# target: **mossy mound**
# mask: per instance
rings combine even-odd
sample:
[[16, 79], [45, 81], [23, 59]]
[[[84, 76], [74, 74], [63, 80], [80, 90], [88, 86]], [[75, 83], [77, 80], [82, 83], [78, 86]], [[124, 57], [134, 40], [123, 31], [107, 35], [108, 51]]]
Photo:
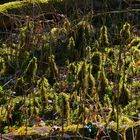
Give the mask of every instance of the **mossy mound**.
[[42, 14], [40, 13], [54, 12], [58, 10], [59, 12], [60, 8], [63, 9], [63, 3], [61, 2], [56, 1], [56, 2], [45, 0], [34, 0], [28, 1], [30, 0], [25, 0], [23, 1], [16, 1], [10, 2], [0, 5], [0, 28], [7, 28], [9, 27], [17, 21], [18, 21], [22, 18], [26, 17], [27, 16], [35, 17], [37, 15]]

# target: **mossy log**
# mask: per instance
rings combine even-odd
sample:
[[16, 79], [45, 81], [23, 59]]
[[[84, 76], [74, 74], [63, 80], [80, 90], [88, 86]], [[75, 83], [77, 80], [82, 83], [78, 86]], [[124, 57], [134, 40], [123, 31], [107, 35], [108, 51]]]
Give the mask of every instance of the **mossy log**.
[[[53, 13], [60, 10], [61, 8], [63, 11], [63, 3], [61, 2], [56, 2], [45, 0], [39, 0], [29, 1], [25, 0], [27, 1], [16, 1], [10, 2], [0, 5], [0, 28], [8, 28], [15, 24], [15, 23], [20, 22], [21, 22], [26, 19], [27, 16], [30, 16], [32, 18], [37, 18], [35, 17], [43, 13], [47, 13], [49, 12]], [[61, 11], [60, 13], [62, 13]]]

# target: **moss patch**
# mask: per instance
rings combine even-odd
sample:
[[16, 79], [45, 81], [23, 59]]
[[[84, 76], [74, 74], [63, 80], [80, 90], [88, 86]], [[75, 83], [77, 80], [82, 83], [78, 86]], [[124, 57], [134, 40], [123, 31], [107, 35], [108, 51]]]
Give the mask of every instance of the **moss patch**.
[[13, 2], [10, 2], [0, 5], [0, 12], [4, 12], [10, 9], [12, 9], [16, 8], [17, 9], [22, 7], [26, 5], [28, 3], [26, 3], [22, 1], [17, 1]]

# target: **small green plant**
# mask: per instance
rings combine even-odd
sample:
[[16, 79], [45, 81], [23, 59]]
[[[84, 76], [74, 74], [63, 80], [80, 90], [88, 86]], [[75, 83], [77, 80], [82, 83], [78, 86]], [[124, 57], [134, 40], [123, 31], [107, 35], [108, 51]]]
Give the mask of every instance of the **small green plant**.
[[92, 75], [95, 77], [97, 77], [97, 75], [99, 71], [101, 68], [102, 61], [101, 54], [100, 52], [94, 52], [91, 59], [92, 70], [90, 71], [92, 71]]
[[37, 71], [37, 58], [35, 57], [33, 57], [30, 61], [25, 71], [26, 79], [29, 83], [35, 83], [35, 78]]
[[87, 94], [91, 97], [93, 97], [95, 93], [95, 80], [91, 73], [89, 73], [87, 77], [88, 88], [87, 89]]
[[125, 106], [129, 103], [131, 94], [130, 93], [129, 89], [125, 86], [127, 85], [122, 85], [121, 89], [120, 90], [119, 103], [123, 106]]
[[16, 95], [25, 95], [25, 81], [23, 77], [19, 77], [21, 78], [18, 78], [14, 88]]
[[120, 32], [121, 39], [124, 41], [128, 41], [126, 40], [130, 39], [130, 34], [131, 36], [130, 31], [130, 24], [129, 23], [125, 23], [123, 26], [123, 27]]
[[0, 75], [4, 74], [6, 68], [5, 61], [3, 57], [0, 57]]
[[30, 127], [23, 126], [21, 127], [20, 128], [16, 130], [16, 134], [19, 135], [32, 134], [38, 132]]
[[100, 32], [100, 39], [99, 37], [100, 49], [102, 51], [104, 51], [105, 48], [109, 46], [108, 33], [107, 27], [105, 25], [101, 27]]
[[58, 98], [58, 105], [60, 109], [61, 114], [60, 112], [62, 119], [69, 119], [69, 110], [70, 112], [69, 103], [69, 96], [65, 93], [59, 93]]
[[54, 55], [51, 55], [49, 58], [49, 64], [50, 70], [52, 74], [52, 76], [51, 74], [52, 78], [54, 78], [56, 82], [58, 80], [59, 76], [58, 69], [54, 59]]
[[44, 109], [45, 110], [47, 106], [47, 104], [48, 96], [47, 98], [49, 91], [50, 93], [50, 86], [47, 79], [43, 76], [39, 79], [41, 80], [38, 80], [37, 85], [37, 92], [35, 92], [39, 95], [37, 96], [40, 96], [41, 101], [41, 105], [42, 111], [42, 113]]
[[99, 70], [98, 77], [98, 82], [99, 80], [98, 87], [98, 92], [100, 100], [101, 101], [103, 101], [103, 98], [106, 93], [107, 93], [108, 85], [108, 79], [106, 77], [104, 69], [102, 68], [100, 72]]

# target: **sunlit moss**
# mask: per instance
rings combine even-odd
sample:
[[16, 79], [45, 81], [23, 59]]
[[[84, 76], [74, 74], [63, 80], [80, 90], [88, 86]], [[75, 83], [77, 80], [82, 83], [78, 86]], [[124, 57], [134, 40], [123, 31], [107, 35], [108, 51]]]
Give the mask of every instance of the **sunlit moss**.
[[7, 116], [8, 112], [6, 108], [7, 107], [0, 107], [0, 121], [7, 121]]
[[72, 64], [69, 64], [69, 69], [72, 74], [76, 74], [76, 67], [74, 63], [70, 63]]
[[6, 68], [5, 61], [1, 56], [0, 58], [0, 74], [4, 74]]
[[38, 132], [37, 131], [30, 127], [23, 126], [21, 127], [20, 128], [16, 130], [16, 134], [18, 135], [31, 134]]
[[109, 49], [108, 52], [108, 58], [111, 60], [115, 60], [115, 50], [111, 49]]
[[86, 48], [86, 58], [89, 63], [91, 59], [92, 54], [91, 56], [91, 48], [92, 47], [88, 46]]
[[15, 56], [17, 52], [16, 51], [15, 49], [7, 47], [3, 48], [5, 47], [0, 47], [0, 55], [3, 56]]
[[85, 57], [86, 53], [86, 46], [90, 44], [91, 42], [91, 38], [92, 38], [94, 34], [94, 30], [93, 27], [89, 22], [85, 21], [81, 21], [77, 24], [76, 29], [76, 31], [74, 33], [75, 47], [78, 52], [77, 55], [77, 57], [79, 57], [78, 59]]
[[53, 78], [57, 81], [59, 77], [59, 74], [57, 66], [55, 62], [55, 58], [54, 55], [51, 55], [49, 58], [49, 65], [52, 75], [50, 75], [54, 77]]
[[72, 36], [69, 40], [68, 48], [72, 50], [73, 50], [75, 46], [75, 42], [73, 37]]
[[55, 27], [51, 29], [51, 33], [50, 33], [52, 41], [59, 41], [57, 40], [62, 39], [67, 35], [67, 31], [66, 28], [59, 28]]
[[94, 52], [91, 59], [92, 71], [93, 76], [97, 76], [98, 73], [101, 68], [102, 61], [101, 57], [101, 53], [99, 52]]
[[99, 49], [103, 50], [106, 49], [104, 48], [109, 46], [108, 33], [108, 31], [106, 26], [102, 26], [100, 30], [100, 36], [99, 40], [100, 46], [101, 48]]
[[64, 22], [63, 27], [67, 30], [69, 30], [71, 26], [71, 22], [67, 19], [65, 19]]
[[[112, 36], [108, 36], [108, 31], [106, 26], [101, 27], [99, 40], [97, 40], [99, 33], [94, 36], [94, 30], [92, 24], [86, 20], [84, 21], [80, 19], [72, 21], [74, 15], [70, 16], [70, 20], [66, 19], [65, 20], [63, 25], [56, 24], [51, 26], [45, 26], [43, 32], [43, 37], [48, 39], [40, 40], [42, 43], [37, 46], [32, 41], [32, 34], [29, 34], [34, 30], [36, 19], [32, 22], [26, 23], [24, 27], [20, 29], [16, 33], [18, 37], [18, 41], [12, 45], [12, 40], [7, 40], [3, 43], [0, 49], [0, 73], [2, 78], [2, 82], [0, 81], [5, 88], [9, 88], [14, 91], [12, 96], [14, 101], [12, 103], [13, 109], [11, 113], [13, 121], [13, 125], [21, 125], [25, 124], [25, 117], [29, 117], [29, 119], [34, 119], [35, 115], [41, 117], [47, 121], [50, 119], [58, 118], [58, 120], [53, 120], [53, 125], [57, 123], [60, 124], [60, 119], [71, 121], [77, 124], [65, 127], [68, 124], [64, 124], [64, 133], [71, 132], [77, 133], [77, 127], [79, 122], [84, 122], [84, 112], [87, 121], [96, 121], [105, 124], [106, 118], [108, 123], [113, 120], [116, 128], [117, 124], [117, 120], [116, 101], [113, 96], [119, 95], [120, 111], [120, 119], [119, 124], [123, 125], [128, 123], [131, 124], [131, 119], [121, 117], [123, 111], [123, 115], [138, 115], [139, 106], [138, 99], [139, 88], [140, 86], [138, 76], [140, 69], [140, 63], [139, 59], [140, 53], [139, 49], [140, 43], [139, 38], [136, 38], [129, 42], [128, 49], [125, 54], [126, 55], [125, 60], [122, 52], [122, 59], [117, 63], [120, 46], [115, 46], [109, 40]], [[36, 6], [49, 1], [41, 0], [24, 0], [20, 6], [20, 2], [11, 3], [7, 3], [8, 9], [5, 4], [5, 9], [0, 9], [9, 12], [13, 7], [16, 12], [16, 7], [20, 13], [20, 11], [24, 5], [28, 5], [25, 9], [30, 9], [30, 6]], [[131, 38], [131, 33], [129, 33], [129, 25], [126, 24], [121, 31], [120, 35], [123, 40], [126, 39]], [[3, 101], [3, 111], [0, 107], [0, 119], [6, 121], [5, 117], [8, 114]], [[96, 119], [89, 119], [88, 116], [91, 110], [91, 117], [93, 116], [92, 111], [89, 106], [93, 104], [93, 111], [97, 109]], [[63, 59], [64, 55], [69, 62], [64, 66], [63, 64], [64, 72], [59, 73], [59, 70], [61, 70], [62, 62], [59, 56]], [[116, 83], [116, 79], [120, 79], [120, 85], [126, 82], [126, 87], [120, 87], [120, 96], [118, 92], [118, 83]], [[10, 67], [7, 70], [13, 67], [14, 71], [12, 74], [8, 71], [5, 75], [4, 68], [5, 70], [5, 63]], [[64, 87], [68, 93], [61, 93], [56, 87], [60, 88]], [[24, 128], [20, 128], [23, 129], [18, 133], [25, 134]], [[25, 44], [32, 49], [26, 50]], [[130, 97], [131, 89], [135, 93]], [[135, 98], [135, 104], [129, 100]], [[45, 11], [49, 9], [44, 4]], [[46, 22], [41, 24], [49, 25], [50, 23]], [[8, 99], [10, 99], [11, 94], [8, 93]], [[45, 68], [44, 72], [42, 77], [42, 69]], [[107, 115], [102, 113], [107, 110]], [[120, 71], [116, 70], [120, 65]], [[132, 81], [128, 83], [128, 79], [132, 79]], [[57, 2], [60, 0], [54, 0], [53, 3]], [[109, 30], [109, 35], [112, 34], [111, 30]], [[67, 9], [68, 15], [69, 18], [69, 9]], [[35, 12], [40, 12], [35, 8]], [[108, 78], [107, 74], [112, 76]], [[133, 107], [129, 106], [131, 102]], [[29, 16], [25, 19], [29, 20]], [[118, 32], [113, 33], [118, 35]], [[53, 84], [50, 83], [52, 79]], [[113, 111], [113, 104], [115, 109]], [[38, 37], [33, 39], [39, 39]], [[46, 72], [47, 69], [50, 72]]]
[[60, 108], [61, 116], [64, 120], [64, 118], [68, 119], [69, 115], [70, 108], [69, 105], [69, 96], [65, 93], [59, 93], [58, 98], [58, 105]]
[[138, 99], [134, 100], [130, 102], [128, 103], [130, 104], [128, 104], [124, 107], [123, 112], [124, 114], [132, 116], [136, 116], [138, 114], [138, 110], [140, 106], [140, 103]]
[[129, 45], [129, 47], [134, 47], [139, 48], [140, 44], [140, 37], [137, 37], [133, 39], [132, 40]]
[[[87, 39], [91, 39], [89, 38], [93, 35], [94, 31], [93, 26], [89, 23], [86, 21], [80, 21], [77, 26], [78, 30], [78, 31], [82, 33], [82, 31], [85, 35], [85, 38]], [[82, 37], [82, 36], [81, 35], [81, 37]]]
[[67, 134], [76, 134], [77, 132], [77, 130], [78, 132], [80, 128], [83, 128], [83, 125], [81, 124], [75, 125], [77, 124], [74, 124], [64, 127], [64, 132]]
[[24, 2], [35, 3], [33, 2], [38, 3], [44, 3], [45, 1], [45, 3], [49, 1], [50, 0], [23, 0]]
[[42, 105], [42, 109], [43, 111], [46, 107], [47, 101], [47, 95], [49, 91], [50, 93], [50, 86], [47, 79], [43, 76], [39, 79], [41, 80], [38, 80], [37, 85], [37, 87], [38, 89], [36, 93], [39, 95], [42, 101], [41, 103]]
[[140, 49], [136, 49], [133, 51], [133, 55], [134, 61], [139, 61], [140, 55]]
[[86, 76], [87, 72], [87, 66], [86, 62], [84, 62], [79, 65], [80, 67], [80, 69], [78, 73], [78, 79], [81, 83], [83, 81]]
[[89, 74], [87, 77], [87, 81], [88, 87], [87, 88], [87, 92], [89, 96], [93, 97], [93, 96], [95, 92], [95, 80], [93, 76], [91, 75], [93, 74]]
[[9, 10], [9, 9], [20, 8], [26, 5], [23, 1], [13, 1], [15, 2], [10, 2], [0, 5], [0, 12], [3, 12]]
[[97, 51], [98, 51], [99, 47], [99, 43], [98, 40], [95, 40], [95, 41], [91, 47], [92, 52]]
[[42, 3], [48, 3], [49, 0], [25, 0], [21, 1], [16, 1], [10, 2], [0, 5], [0, 12], [4, 12], [10, 9], [14, 9], [17, 8], [15, 9], [21, 8], [25, 8], [23, 7], [28, 6], [29, 3], [39, 3], [37, 4]]

